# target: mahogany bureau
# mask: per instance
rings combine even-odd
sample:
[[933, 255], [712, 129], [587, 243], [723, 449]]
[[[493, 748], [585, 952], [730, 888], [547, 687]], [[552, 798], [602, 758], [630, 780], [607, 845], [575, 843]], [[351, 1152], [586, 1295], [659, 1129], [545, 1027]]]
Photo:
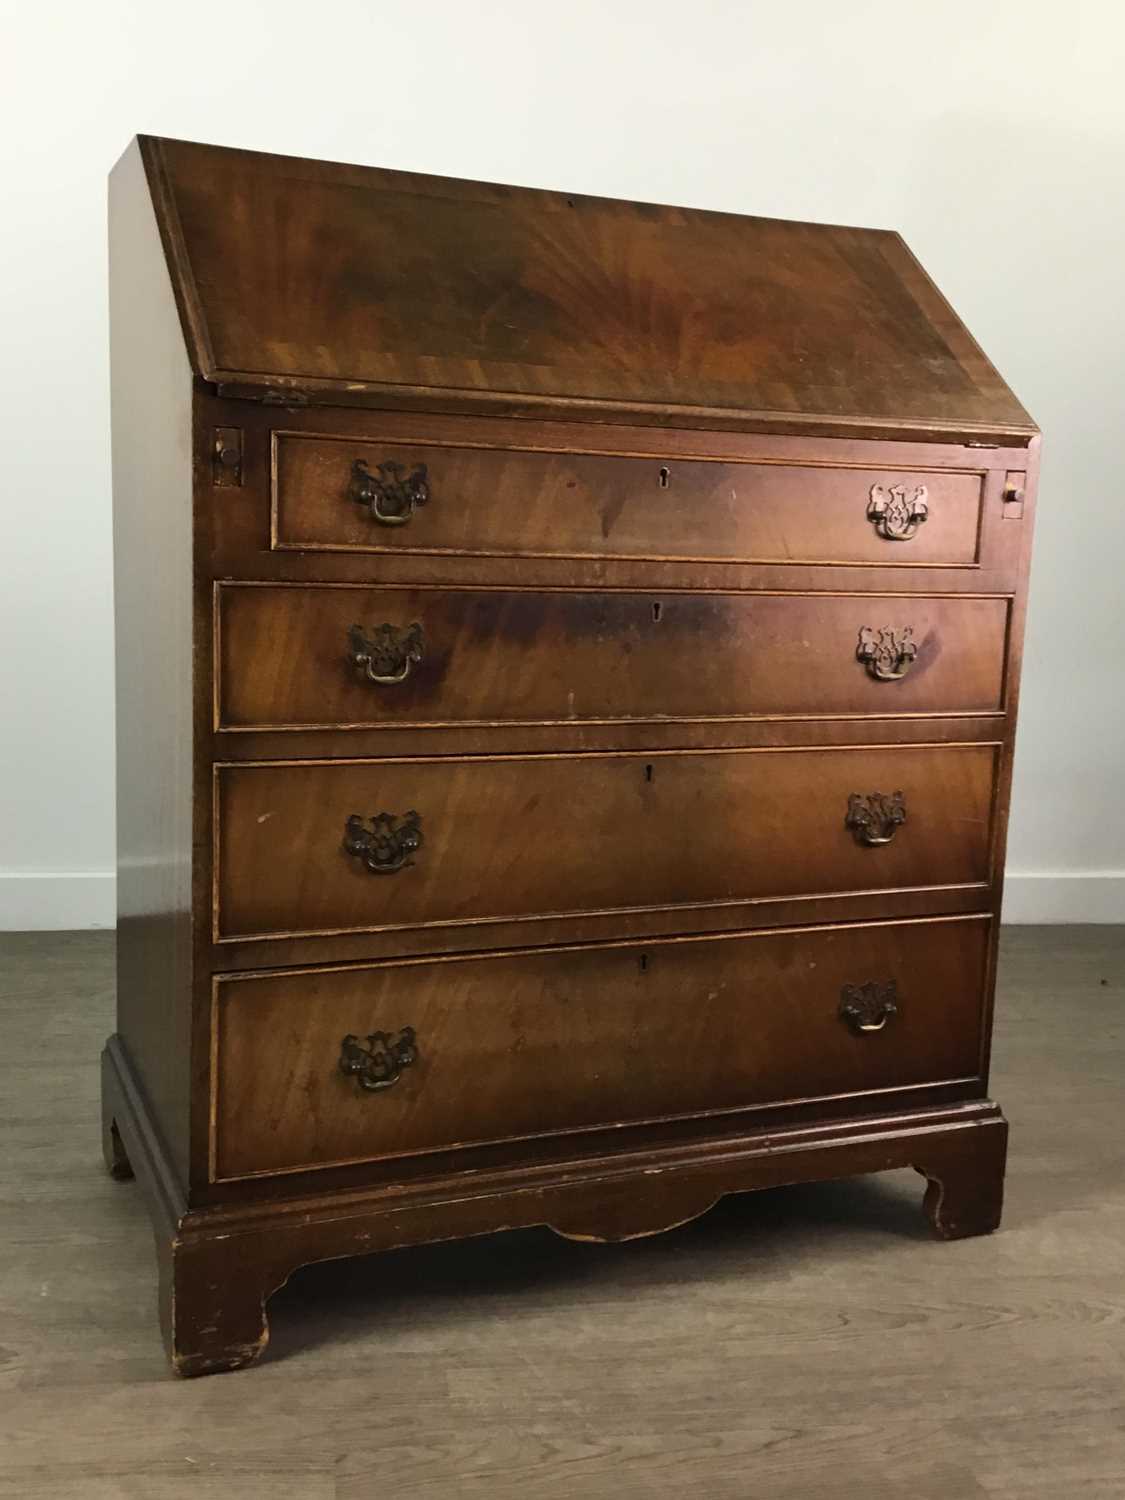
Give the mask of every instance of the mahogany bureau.
[[265, 1299], [304, 1262], [539, 1224], [576, 1239], [625, 1239], [683, 1223], [734, 1191], [912, 1166], [926, 1177], [925, 1209], [942, 1237], [989, 1232], [1000, 1219], [1007, 1125], [987, 1093], [991, 1011], [1038, 432], [897, 235], [542, 192], [140, 138], [111, 174], [110, 202], [119, 777], [119, 1020], [104, 1056], [104, 1140], [111, 1171], [143, 1179], [158, 1241], [165, 1329], [175, 1369], [191, 1375], [250, 1363], [266, 1345]]

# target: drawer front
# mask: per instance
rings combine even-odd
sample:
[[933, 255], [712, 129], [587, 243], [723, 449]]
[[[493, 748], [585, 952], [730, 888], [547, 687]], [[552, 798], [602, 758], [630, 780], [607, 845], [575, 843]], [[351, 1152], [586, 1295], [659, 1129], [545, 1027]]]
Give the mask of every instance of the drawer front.
[[274, 442], [273, 545], [277, 548], [505, 556], [966, 566], [977, 562], [983, 485], [983, 473], [950, 470], [919, 472], [841, 466], [667, 459], [346, 440], [277, 433]]
[[217, 935], [221, 938], [309, 935], [699, 906], [799, 896], [983, 883], [988, 877], [994, 745], [815, 750], [498, 757], [232, 765], [218, 767]]
[[742, 1109], [783, 1102], [975, 1078], [979, 1071], [988, 920], [961, 919], [760, 934], [714, 940], [675, 939], [638, 946], [567, 950], [246, 977], [216, 983], [213, 1174], [222, 1179], [631, 1123]]
[[232, 584], [219, 588], [220, 728], [531, 724], [802, 715], [878, 715], [997, 711], [1001, 706], [1008, 605], [1003, 598], [724, 595], [411, 590], [318, 586], [269, 587]]

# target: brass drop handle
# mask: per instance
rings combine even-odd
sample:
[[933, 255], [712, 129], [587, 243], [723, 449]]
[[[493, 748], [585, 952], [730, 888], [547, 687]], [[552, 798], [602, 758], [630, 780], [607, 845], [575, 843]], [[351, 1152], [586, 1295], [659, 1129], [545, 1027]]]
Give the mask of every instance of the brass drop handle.
[[345, 1075], [354, 1076], [362, 1090], [370, 1092], [383, 1091], [397, 1082], [403, 1069], [414, 1064], [418, 1058], [415, 1029], [409, 1025], [394, 1034], [382, 1031], [373, 1032], [364, 1037], [349, 1033], [342, 1039], [339, 1068]]
[[928, 492], [926, 486], [918, 485], [909, 496], [904, 486], [899, 484], [888, 487], [876, 484], [870, 489], [867, 517], [875, 526], [879, 536], [891, 541], [906, 541], [911, 539], [928, 516]]
[[404, 628], [384, 623], [366, 633], [360, 624], [353, 624], [348, 631], [348, 661], [367, 681], [382, 685], [395, 685], [406, 680], [414, 666], [422, 661], [424, 650], [424, 638], [421, 624], [415, 622]]
[[870, 676], [881, 681], [895, 681], [904, 677], [915, 661], [918, 649], [913, 640], [913, 627], [907, 626], [897, 631], [888, 626], [877, 630], [864, 625], [859, 631], [856, 659], [865, 665]]
[[399, 817], [382, 811], [366, 820], [353, 813], [347, 819], [342, 847], [348, 855], [357, 857], [369, 872], [383, 874], [395, 873], [413, 864], [410, 856], [423, 846], [420, 815], [412, 810]]
[[891, 842], [897, 830], [906, 820], [905, 798], [901, 790], [889, 795], [877, 791], [866, 795], [852, 792], [849, 796], [845, 824], [859, 844], [869, 847], [883, 846]]
[[353, 461], [348, 494], [353, 501], [365, 507], [374, 521], [385, 526], [402, 526], [410, 521], [416, 509], [428, 503], [430, 494], [426, 464], [417, 465], [409, 474], [403, 465], [394, 460], [388, 460], [378, 465], [375, 473], [371, 472], [365, 460], [357, 459]]
[[861, 985], [845, 984], [842, 989], [838, 1016], [856, 1034], [879, 1032], [900, 1013], [895, 980], [883, 982], [870, 981]]

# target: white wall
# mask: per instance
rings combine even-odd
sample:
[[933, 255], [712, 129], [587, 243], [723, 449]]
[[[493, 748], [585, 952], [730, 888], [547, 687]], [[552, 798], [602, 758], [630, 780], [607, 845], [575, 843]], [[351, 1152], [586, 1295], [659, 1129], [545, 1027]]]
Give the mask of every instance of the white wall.
[[111, 567], [104, 180], [110, 166], [135, 131], [464, 176], [764, 214], [899, 228], [1047, 433], [1011, 846], [1011, 917], [1125, 920], [1125, 705], [1120, 597], [1125, 570], [1124, 464], [1117, 450], [1125, 385], [1125, 92], [1121, 85], [1125, 11], [1115, 0], [948, 0], [924, 6], [888, 0], [720, 3], [716, 0], [572, 0], [563, 8], [521, 0], [289, 0], [55, 4], [0, 0], [0, 235], [3, 611], [0, 761], [0, 926], [76, 926], [112, 922], [114, 862]]

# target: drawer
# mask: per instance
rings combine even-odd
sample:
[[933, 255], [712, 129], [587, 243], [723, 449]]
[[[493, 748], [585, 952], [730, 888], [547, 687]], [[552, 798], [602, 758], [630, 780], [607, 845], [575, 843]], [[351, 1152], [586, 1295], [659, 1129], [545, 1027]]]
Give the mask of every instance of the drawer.
[[799, 715], [878, 715], [998, 711], [1001, 706], [1008, 607], [1006, 599], [910, 596], [654, 594], [230, 585], [218, 589], [219, 657], [218, 725], [224, 729], [539, 724]]
[[[995, 746], [975, 744], [820, 750], [665, 752], [224, 765], [217, 768], [218, 843], [216, 868], [218, 937], [298, 936], [705, 906], [792, 897], [982, 883], [987, 881]], [[899, 792], [906, 822], [897, 823], [892, 801]]]
[[274, 439], [272, 544], [279, 549], [462, 554], [474, 556], [603, 558], [730, 562], [784, 562], [967, 566], [977, 562], [983, 491], [982, 471], [939, 470], [909, 472], [878, 467], [698, 459], [672, 459], [425, 443], [360, 441], [279, 432]]
[[221, 1179], [374, 1159], [446, 1148], [973, 1078], [979, 1074], [988, 920], [956, 919], [782, 932], [444, 960], [411, 961], [348, 969], [292, 971], [219, 980], [215, 987], [215, 1033], [213, 1175]]

